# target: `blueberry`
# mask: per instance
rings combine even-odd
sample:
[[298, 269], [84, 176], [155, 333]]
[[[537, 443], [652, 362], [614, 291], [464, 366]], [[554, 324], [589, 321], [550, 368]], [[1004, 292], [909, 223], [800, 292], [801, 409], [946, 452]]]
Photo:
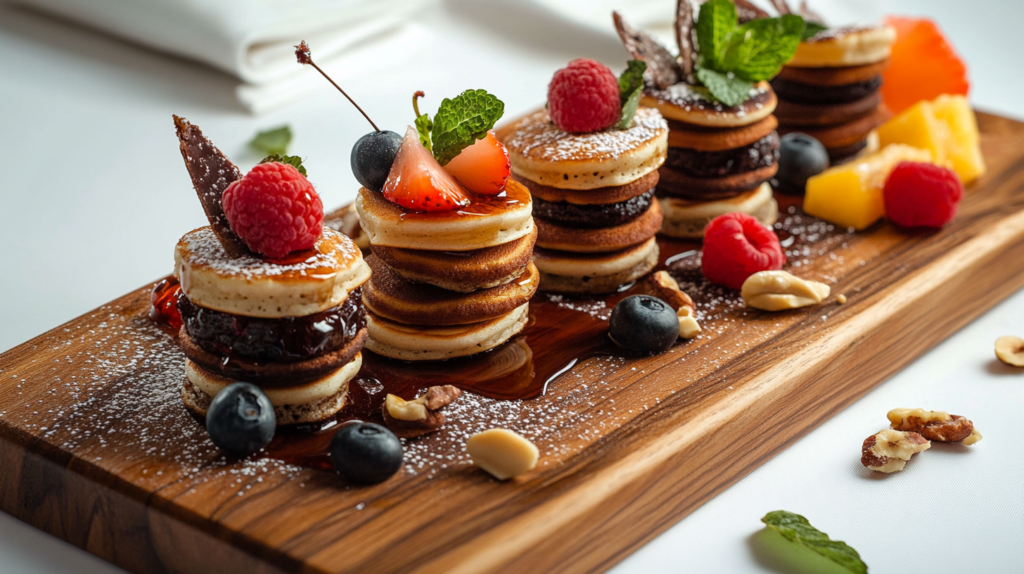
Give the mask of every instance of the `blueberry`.
[[665, 352], [674, 344], [679, 335], [679, 325], [678, 316], [668, 304], [657, 298], [645, 295], [633, 295], [622, 300], [614, 308], [609, 319], [609, 335], [618, 345], [632, 351], [645, 354], [653, 354]]
[[402, 137], [396, 132], [386, 131], [372, 132], [361, 137], [352, 148], [351, 157], [351, 166], [354, 176], [362, 186], [375, 191], [380, 191], [384, 185], [402, 141]]
[[403, 463], [403, 451], [399, 439], [388, 429], [378, 424], [357, 422], [343, 426], [333, 437], [330, 450], [332, 465], [346, 479], [353, 482], [368, 484], [382, 482], [396, 473]]
[[829, 158], [825, 148], [817, 139], [802, 133], [791, 133], [781, 137], [780, 154], [777, 173], [773, 182], [776, 188], [781, 192], [794, 195], [804, 195], [807, 179], [820, 173], [829, 167]]
[[276, 429], [276, 421], [273, 407], [265, 394], [252, 383], [236, 382], [221, 391], [212, 401], [208, 409], [206, 419], [206, 427], [212, 441], [221, 449], [232, 455], [244, 456], [257, 452], [271, 441]]

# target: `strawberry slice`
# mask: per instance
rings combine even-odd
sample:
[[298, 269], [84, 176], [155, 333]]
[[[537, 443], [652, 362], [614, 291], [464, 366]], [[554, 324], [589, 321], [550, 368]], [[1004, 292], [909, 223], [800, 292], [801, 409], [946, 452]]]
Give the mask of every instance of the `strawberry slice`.
[[420, 143], [418, 134], [414, 128], [408, 127], [382, 190], [384, 197], [394, 203], [413, 210], [430, 212], [451, 211], [470, 203], [469, 193], [454, 177], [444, 170], [427, 149]]
[[467, 188], [474, 193], [484, 195], [497, 195], [503, 191], [510, 173], [510, 162], [507, 150], [503, 144], [497, 140], [492, 129], [485, 137], [466, 148], [457, 156], [444, 166], [445, 170], [457, 179]]

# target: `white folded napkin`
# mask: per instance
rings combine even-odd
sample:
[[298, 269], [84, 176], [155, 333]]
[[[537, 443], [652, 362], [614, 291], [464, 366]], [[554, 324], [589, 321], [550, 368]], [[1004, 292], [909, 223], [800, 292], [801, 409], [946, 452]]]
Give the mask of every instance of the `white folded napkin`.
[[419, 0], [16, 0], [19, 4], [67, 18], [157, 50], [200, 61], [232, 74], [242, 81], [236, 93], [244, 106], [257, 113], [282, 105], [314, 86], [309, 69], [296, 63], [293, 46], [301, 40], [309, 42], [318, 65], [328, 71], [340, 70], [339, 80], [370, 69], [360, 63], [368, 50], [388, 49], [386, 54], [401, 56], [400, 46], [405, 46], [406, 55], [412, 55], [416, 41], [408, 36], [423, 37], [424, 29], [404, 24], [423, 3]]

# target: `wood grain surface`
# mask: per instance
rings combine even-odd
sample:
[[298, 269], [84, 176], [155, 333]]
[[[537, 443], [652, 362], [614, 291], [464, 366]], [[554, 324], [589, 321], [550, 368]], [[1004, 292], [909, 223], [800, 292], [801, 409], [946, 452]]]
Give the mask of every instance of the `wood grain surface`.
[[[543, 397], [523, 401], [498, 401], [469, 396], [442, 432], [407, 443], [407, 467], [387, 483], [370, 487], [347, 486], [334, 472], [303, 467], [269, 457], [240, 460], [225, 458], [208, 440], [201, 425], [184, 411], [177, 394], [183, 374], [183, 356], [172, 338], [147, 320], [150, 284], [0, 355], [0, 509], [132, 572], [250, 571], [255, 572], [592, 572], [608, 568], [1024, 284], [1024, 123], [979, 113], [989, 174], [968, 189], [956, 221], [940, 232], [904, 232], [880, 222], [862, 234], [833, 229], [794, 210], [783, 209], [784, 228], [796, 237], [788, 268], [801, 276], [833, 281], [833, 297], [816, 308], [773, 314], [746, 310], [735, 295], [703, 284], [691, 258], [668, 265], [697, 302], [706, 335], [659, 356], [646, 358], [603, 357], [587, 360], [550, 385]], [[537, 443], [543, 456], [535, 471], [504, 484], [471, 467], [460, 447], [470, 432], [496, 425], [520, 430]], [[581, 321], [606, 313], [599, 301], [580, 306]], [[844, 306], [834, 300], [841, 292], [850, 299]]]

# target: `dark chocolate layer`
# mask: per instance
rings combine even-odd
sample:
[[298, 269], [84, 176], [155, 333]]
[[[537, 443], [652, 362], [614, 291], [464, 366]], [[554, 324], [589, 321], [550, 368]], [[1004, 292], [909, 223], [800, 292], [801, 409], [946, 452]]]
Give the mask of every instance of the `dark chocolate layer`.
[[179, 297], [178, 305], [184, 328], [193, 342], [207, 352], [227, 357], [283, 363], [298, 362], [342, 348], [366, 325], [365, 312], [361, 303], [361, 287], [351, 292], [344, 303], [316, 314], [306, 316], [271, 319], [240, 316], [204, 308], [194, 304], [184, 296]]
[[714, 152], [702, 152], [688, 148], [668, 148], [668, 156], [664, 165], [669, 168], [691, 176], [713, 178], [729, 176], [767, 167], [776, 164], [778, 160], [780, 141], [777, 133], [773, 132], [750, 145], [729, 150]]
[[635, 220], [647, 211], [653, 201], [654, 189], [622, 202], [607, 204], [581, 205], [565, 202], [551, 202], [543, 200], [535, 196], [533, 200], [533, 216], [563, 226], [582, 228], [597, 228], [618, 226]]
[[867, 97], [880, 89], [882, 82], [881, 74], [866, 81], [840, 86], [815, 86], [775, 77], [770, 82], [779, 99], [811, 104], [835, 104], [852, 102]]

